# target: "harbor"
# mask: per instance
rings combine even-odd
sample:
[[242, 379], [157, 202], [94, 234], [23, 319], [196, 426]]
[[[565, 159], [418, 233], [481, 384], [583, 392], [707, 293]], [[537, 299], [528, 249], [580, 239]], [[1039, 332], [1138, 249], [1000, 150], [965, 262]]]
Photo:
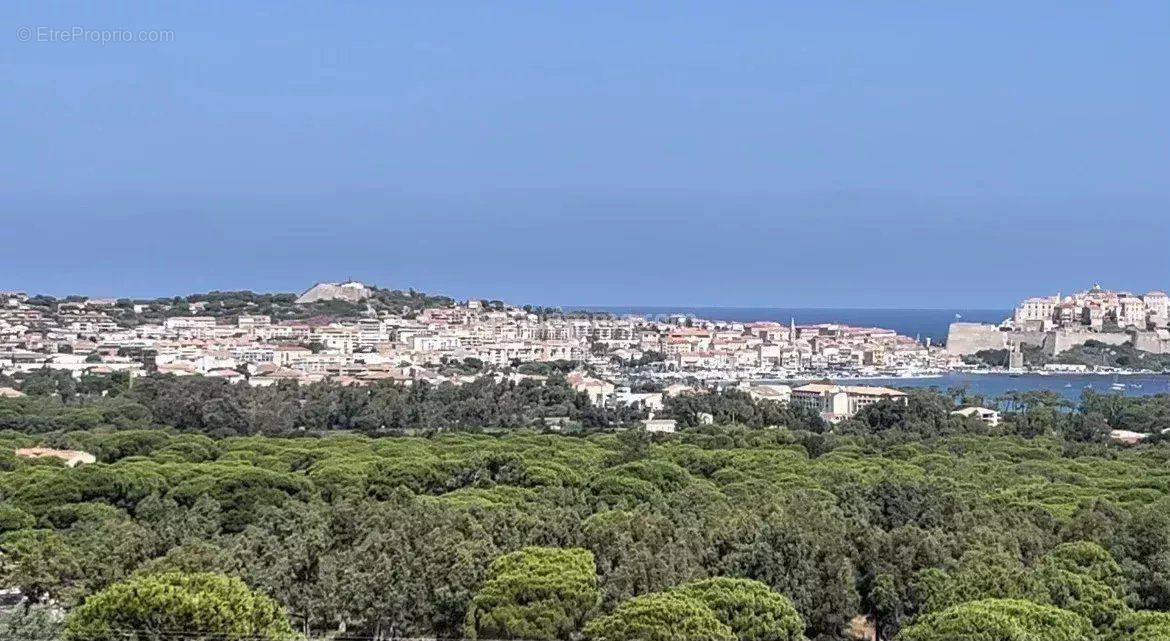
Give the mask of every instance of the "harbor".
[[1148, 396], [1170, 393], [1170, 375], [1142, 373], [1109, 375], [1101, 374], [1066, 374], [950, 372], [945, 374], [921, 377], [903, 377], [864, 379], [868, 383], [900, 388], [935, 388], [942, 390], [961, 388], [974, 395], [980, 395], [991, 401], [1009, 392], [1050, 391], [1061, 395], [1072, 402], [1078, 400], [1084, 392], [1090, 391], [1102, 394], [1121, 394], [1127, 396]]

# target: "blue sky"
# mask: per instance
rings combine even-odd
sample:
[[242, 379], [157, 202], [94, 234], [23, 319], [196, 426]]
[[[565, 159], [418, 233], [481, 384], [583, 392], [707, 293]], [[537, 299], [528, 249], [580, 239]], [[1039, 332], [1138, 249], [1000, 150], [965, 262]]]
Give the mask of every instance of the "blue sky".
[[[543, 304], [949, 307], [1006, 307], [1024, 295], [1102, 284], [1136, 291], [1170, 286], [1170, 2], [576, 2], [235, 2], [182, 3], [2, 3], [0, 11], [0, 288], [57, 293], [160, 295], [217, 289], [300, 290], [319, 280], [356, 278], [386, 286]], [[73, 29], [170, 31], [170, 43], [38, 41], [37, 32]]]

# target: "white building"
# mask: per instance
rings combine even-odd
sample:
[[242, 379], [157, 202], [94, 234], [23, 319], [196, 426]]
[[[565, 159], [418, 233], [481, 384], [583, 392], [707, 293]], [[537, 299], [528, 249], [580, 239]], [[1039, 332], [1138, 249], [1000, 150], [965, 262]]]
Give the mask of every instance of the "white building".
[[187, 317], [172, 317], [164, 319], [164, 328], [174, 331], [187, 330], [197, 330], [214, 329], [216, 325], [216, 318], [209, 316], [189, 316]]
[[1035, 297], [1024, 300], [1015, 310], [1014, 319], [1016, 326], [1021, 328], [1032, 326], [1038, 329], [1047, 329], [1052, 323], [1056, 307], [1060, 302], [1060, 295], [1045, 297]]
[[589, 376], [583, 372], [572, 372], [565, 378], [571, 387], [576, 391], [585, 393], [592, 404], [599, 406], [606, 405], [610, 397], [615, 391], [615, 386], [611, 382]]
[[907, 395], [903, 392], [891, 388], [864, 386], [842, 386], [831, 384], [812, 383], [792, 389], [791, 402], [795, 405], [802, 406], [820, 413], [822, 417], [831, 422], [835, 422], [854, 416], [864, 407], [885, 400], [890, 400], [903, 403], [907, 403]]
[[1170, 325], [1170, 300], [1165, 292], [1157, 291], [1146, 293], [1142, 298], [1145, 303], [1149, 320], [1155, 327], [1162, 328]]
[[1000, 413], [992, 409], [981, 407], [969, 407], [951, 412], [951, 414], [966, 417], [974, 417], [992, 427], [998, 426], [1000, 422]]
[[1116, 323], [1121, 327], [1134, 327], [1145, 330], [1147, 322], [1147, 310], [1146, 305], [1142, 298], [1135, 296], [1122, 296], [1118, 298], [1118, 305], [1116, 313]]
[[770, 400], [782, 403], [786, 403], [790, 402], [793, 390], [790, 386], [778, 384], [757, 384], [749, 387], [748, 392], [751, 398], [756, 401], [765, 400]]
[[362, 319], [357, 322], [358, 344], [362, 347], [376, 347], [378, 344], [390, 341], [390, 335], [384, 322], [377, 319]]
[[646, 432], [668, 433], [672, 433], [676, 432], [676, 427], [677, 423], [675, 419], [654, 419], [652, 417], [641, 422]]
[[313, 339], [323, 345], [329, 350], [349, 354], [353, 352], [358, 343], [359, 335], [356, 329], [338, 326], [320, 327], [313, 335]]
[[628, 389], [623, 389], [615, 392], [614, 397], [615, 402], [619, 403], [623, 403], [630, 406], [638, 406], [651, 411], [659, 411], [664, 408], [663, 397], [663, 393], [659, 392], [653, 393], [640, 393], [632, 392]]
[[410, 338], [408, 344], [410, 348], [415, 351], [433, 352], [436, 351], [452, 351], [461, 348], [461, 342], [458, 337], [446, 335], [417, 335]]
[[263, 326], [265, 327], [271, 325], [271, 317], [266, 315], [257, 315], [253, 316], [247, 315], [242, 315], [237, 318], [237, 326], [242, 329], [250, 329]]

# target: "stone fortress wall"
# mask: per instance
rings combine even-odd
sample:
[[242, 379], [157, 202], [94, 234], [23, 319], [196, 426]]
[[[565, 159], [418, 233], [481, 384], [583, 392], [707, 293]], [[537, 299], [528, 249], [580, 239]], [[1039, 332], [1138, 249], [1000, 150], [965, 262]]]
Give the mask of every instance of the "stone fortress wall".
[[1081, 346], [1091, 340], [1114, 346], [1121, 345], [1131, 341], [1133, 337], [1130, 332], [1097, 332], [1086, 329], [1058, 329], [1047, 332], [1043, 345], [1044, 350], [1048, 355], [1053, 356], [1065, 351]]
[[1131, 342], [1136, 349], [1157, 354], [1170, 353], [1170, 334], [1166, 330], [1152, 331], [1099, 332], [1088, 329], [1067, 328], [1045, 331], [1005, 331], [996, 325], [973, 323], [952, 323], [949, 328], [946, 348], [949, 353], [960, 356], [974, 354], [983, 350], [1009, 349], [1013, 345], [1040, 347], [1049, 355], [1054, 355], [1083, 345], [1091, 340], [1114, 346]]
[[959, 356], [972, 354], [985, 350], [997, 350], [1007, 348], [1007, 332], [1001, 331], [997, 325], [966, 322], [958, 322], [950, 324], [946, 345], [947, 352]]
[[1018, 346], [1041, 347], [1046, 354], [1053, 356], [1093, 341], [1114, 346], [1130, 344], [1137, 350], [1159, 354], [1170, 354], [1170, 299], [1163, 291], [1151, 291], [1143, 295], [1110, 291], [1095, 284], [1091, 289], [1068, 296], [1045, 296], [1026, 299], [1014, 311], [1013, 315], [999, 326], [974, 323], [953, 323], [949, 329], [947, 347], [949, 353], [960, 356], [973, 354], [983, 350], [1014, 349]]
[[1134, 338], [1134, 347], [1139, 350], [1156, 354], [1165, 354], [1170, 353], [1170, 331], [1163, 329], [1160, 330], [1137, 333]]
[[946, 348], [949, 353], [957, 355], [973, 354], [979, 351], [988, 350], [1010, 349], [1014, 345], [1039, 347], [1044, 345], [1050, 332], [1034, 331], [1008, 331], [997, 325], [965, 322], [956, 322], [949, 326]]

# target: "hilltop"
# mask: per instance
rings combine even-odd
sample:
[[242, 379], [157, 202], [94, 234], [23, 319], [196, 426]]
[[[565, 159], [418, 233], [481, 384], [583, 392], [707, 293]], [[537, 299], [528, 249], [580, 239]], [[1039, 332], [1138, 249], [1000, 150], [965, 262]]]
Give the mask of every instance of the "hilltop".
[[158, 323], [169, 317], [198, 315], [229, 319], [251, 315], [269, 315], [274, 321], [304, 319], [320, 316], [336, 318], [354, 318], [368, 315], [371, 310], [375, 312], [388, 311], [409, 316], [423, 309], [454, 306], [453, 298], [408, 290], [387, 289], [355, 282], [341, 283], [318, 283], [301, 294], [286, 292], [260, 293], [249, 290], [229, 291], [213, 291], [172, 297], [101, 299], [78, 296], [60, 298], [44, 295], [29, 296], [25, 301], [28, 305], [42, 309], [43, 313], [54, 314], [70, 309], [102, 308], [121, 326], [128, 327], [149, 323]]
[[342, 283], [318, 283], [298, 297], [295, 302], [299, 304], [306, 304], [330, 300], [341, 300], [351, 302], [358, 302], [371, 297], [374, 293], [373, 289], [360, 282], [354, 281], [347, 281]]

